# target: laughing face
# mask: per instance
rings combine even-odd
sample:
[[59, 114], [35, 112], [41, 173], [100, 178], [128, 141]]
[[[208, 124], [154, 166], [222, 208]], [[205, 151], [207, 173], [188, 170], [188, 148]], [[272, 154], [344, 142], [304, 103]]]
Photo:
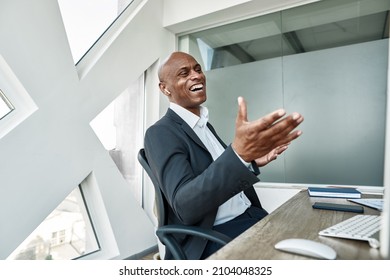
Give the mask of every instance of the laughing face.
[[206, 101], [206, 78], [198, 62], [191, 56], [185, 53], [175, 51], [161, 67], [159, 73], [159, 77], [160, 81], [159, 86], [161, 91], [168, 97], [170, 101], [179, 105], [199, 116], [200, 112], [200, 105]]

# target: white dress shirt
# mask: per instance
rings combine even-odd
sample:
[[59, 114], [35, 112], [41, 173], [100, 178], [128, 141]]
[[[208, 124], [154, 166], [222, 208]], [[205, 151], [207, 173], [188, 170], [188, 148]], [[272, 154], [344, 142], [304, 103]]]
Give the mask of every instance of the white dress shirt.
[[[207, 126], [208, 118], [208, 108], [201, 106], [200, 117], [196, 115], [182, 107], [174, 103], [170, 103], [170, 108], [184, 120], [194, 131], [201, 140], [212, 156], [213, 160], [216, 160], [224, 151], [223, 147], [218, 140], [210, 130]], [[244, 192], [240, 192], [220, 206], [219, 207], [214, 225], [222, 224], [238, 216], [244, 212], [251, 204], [250, 200], [246, 196]], [[247, 163], [246, 163], [239, 157], [244, 164], [249, 167]]]

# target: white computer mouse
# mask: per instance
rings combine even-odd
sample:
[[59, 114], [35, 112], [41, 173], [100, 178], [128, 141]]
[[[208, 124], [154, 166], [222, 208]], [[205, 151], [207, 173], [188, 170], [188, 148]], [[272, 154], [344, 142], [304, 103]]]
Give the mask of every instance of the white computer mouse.
[[325, 259], [332, 260], [336, 258], [337, 254], [335, 250], [327, 245], [314, 241], [306, 239], [292, 238], [293, 239], [288, 239], [278, 242], [274, 247], [279, 250], [311, 257], [319, 259]]

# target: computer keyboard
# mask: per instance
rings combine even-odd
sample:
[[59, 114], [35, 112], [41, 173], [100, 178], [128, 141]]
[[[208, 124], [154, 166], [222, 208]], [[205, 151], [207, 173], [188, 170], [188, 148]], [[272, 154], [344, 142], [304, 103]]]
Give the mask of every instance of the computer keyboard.
[[358, 240], [368, 241], [371, 247], [375, 248], [379, 248], [379, 240], [380, 222], [381, 220], [379, 215], [355, 215], [355, 216], [320, 231], [318, 235], [342, 238]]

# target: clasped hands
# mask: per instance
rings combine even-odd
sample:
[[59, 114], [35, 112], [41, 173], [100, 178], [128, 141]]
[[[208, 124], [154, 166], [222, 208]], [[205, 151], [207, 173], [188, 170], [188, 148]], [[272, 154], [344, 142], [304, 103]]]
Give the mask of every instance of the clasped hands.
[[248, 162], [255, 161], [259, 167], [263, 166], [274, 160], [287, 149], [289, 144], [301, 135], [303, 131], [297, 130], [293, 130], [304, 121], [303, 116], [298, 113], [293, 113], [287, 116], [284, 109], [277, 110], [254, 121], [249, 122], [247, 118], [247, 108], [246, 103], [243, 97], [238, 97], [238, 112], [236, 120], [235, 135], [232, 147], [235, 151], [244, 161]]

